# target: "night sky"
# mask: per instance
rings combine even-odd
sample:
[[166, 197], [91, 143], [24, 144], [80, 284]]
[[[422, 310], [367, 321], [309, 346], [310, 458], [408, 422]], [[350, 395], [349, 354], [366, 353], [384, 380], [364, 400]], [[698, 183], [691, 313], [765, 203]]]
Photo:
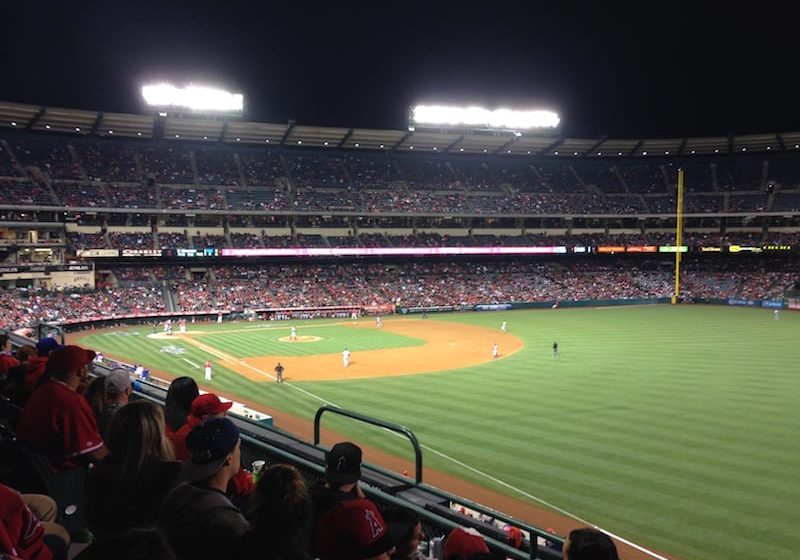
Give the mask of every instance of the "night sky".
[[548, 108], [561, 114], [564, 136], [621, 138], [723, 135], [800, 130], [797, 79], [800, 36], [786, 2], [781, 9], [764, 3], [688, 2], [480, 2], [480, 7], [466, 8], [466, 2], [270, 2], [107, 2], [4, 2], [0, 40], [2, 72], [0, 100], [116, 112], [144, 112], [138, 89], [145, 80], [166, 79], [177, 83], [206, 81], [245, 93], [245, 119], [284, 124], [289, 118], [304, 125], [403, 129], [407, 124], [407, 108], [416, 103], [482, 104], [489, 107]]

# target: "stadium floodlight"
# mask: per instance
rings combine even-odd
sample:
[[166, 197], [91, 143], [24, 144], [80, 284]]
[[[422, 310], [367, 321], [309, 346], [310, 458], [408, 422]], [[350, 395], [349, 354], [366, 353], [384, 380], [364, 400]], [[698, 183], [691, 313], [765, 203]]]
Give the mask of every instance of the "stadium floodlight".
[[154, 84], [142, 86], [142, 96], [147, 104], [156, 108], [168, 108], [185, 109], [197, 112], [232, 113], [243, 113], [243, 95], [239, 93], [231, 93], [223, 90], [205, 86], [191, 85], [182, 88], [169, 84]]
[[513, 130], [513, 131], [548, 128], [555, 128], [559, 126], [560, 119], [557, 113], [545, 110], [529, 110], [525, 111], [506, 109], [498, 109], [492, 110], [476, 106], [466, 107], [461, 107], [438, 105], [419, 105], [411, 108], [411, 122], [420, 125], [454, 126], [461, 127], [467, 126], [480, 128]]

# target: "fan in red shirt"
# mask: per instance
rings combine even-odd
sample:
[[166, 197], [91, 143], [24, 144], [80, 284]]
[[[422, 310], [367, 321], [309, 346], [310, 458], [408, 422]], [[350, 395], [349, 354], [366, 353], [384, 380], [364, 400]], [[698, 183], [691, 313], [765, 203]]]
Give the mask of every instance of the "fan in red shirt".
[[96, 353], [77, 346], [65, 346], [50, 354], [49, 363], [53, 376], [38, 387], [30, 397], [25, 406], [18, 425], [18, 438], [33, 450], [47, 455], [54, 468], [62, 470], [72, 468], [85, 461], [98, 461], [107, 455], [107, 450], [99, 433], [94, 415], [87, 401], [76, 389], [88, 379], [88, 368]]

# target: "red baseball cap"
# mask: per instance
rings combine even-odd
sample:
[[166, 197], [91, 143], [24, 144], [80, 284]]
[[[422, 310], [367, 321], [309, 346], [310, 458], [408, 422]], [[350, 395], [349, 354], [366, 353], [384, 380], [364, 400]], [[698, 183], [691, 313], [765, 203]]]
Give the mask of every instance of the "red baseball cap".
[[339, 503], [322, 516], [319, 523], [316, 539], [317, 555], [323, 560], [360, 560], [374, 557], [390, 551], [397, 543], [397, 535], [385, 522], [380, 512], [373, 502], [365, 498], [359, 498]]
[[451, 531], [446, 540], [444, 550], [444, 559], [447, 560], [457, 558], [464, 560], [477, 556], [491, 554], [482, 536], [474, 529], [456, 528]]
[[92, 362], [96, 356], [95, 352], [78, 346], [68, 345], [55, 350], [49, 355], [48, 362], [48, 366], [54, 374], [66, 373], [78, 370], [84, 366]]
[[187, 424], [194, 427], [202, 423], [203, 417], [219, 414], [228, 411], [232, 406], [233, 402], [222, 402], [217, 395], [211, 393], [207, 393], [198, 396], [192, 402], [190, 412], [187, 418]]

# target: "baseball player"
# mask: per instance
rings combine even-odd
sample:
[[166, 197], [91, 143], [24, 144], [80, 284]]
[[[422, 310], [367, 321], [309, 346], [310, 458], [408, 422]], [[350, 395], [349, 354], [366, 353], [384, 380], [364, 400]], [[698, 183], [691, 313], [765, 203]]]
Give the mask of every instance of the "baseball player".
[[492, 349], [492, 357], [493, 359], [497, 359], [499, 356], [499, 351], [498, 344], [496, 343], [494, 343]]
[[297, 340], [297, 330], [295, 326], [292, 326], [290, 330], [290, 340], [295, 341]]
[[504, 335], [507, 331], [507, 322], [505, 321], [503, 321], [501, 325], [501, 330]]
[[780, 320], [780, 313], [779, 309], [775, 309], [773, 315], [775, 321]]
[[376, 316], [376, 328], [381, 328], [382, 326], [382, 320], [380, 316]]
[[182, 317], [179, 321], [179, 333], [185, 333], [186, 331], [186, 319]]
[[557, 341], [554, 341], [552, 347], [552, 353], [554, 358], [558, 358], [558, 345]]
[[283, 381], [283, 376], [284, 366], [279, 362], [278, 362], [274, 369], [274, 370], [276, 374], [276, 382], [278, 383], [282, 383]]
[[343, 365], [346, 369], [349, 365], [350, 361], [350, 351], [346, 348], [345, 348], [342, 353]]
[[204, 376], [205, 380], [210, 382], [212, 379], [212, 364], [210, 360], [207, 360], [205, 363], [204, 372]]

